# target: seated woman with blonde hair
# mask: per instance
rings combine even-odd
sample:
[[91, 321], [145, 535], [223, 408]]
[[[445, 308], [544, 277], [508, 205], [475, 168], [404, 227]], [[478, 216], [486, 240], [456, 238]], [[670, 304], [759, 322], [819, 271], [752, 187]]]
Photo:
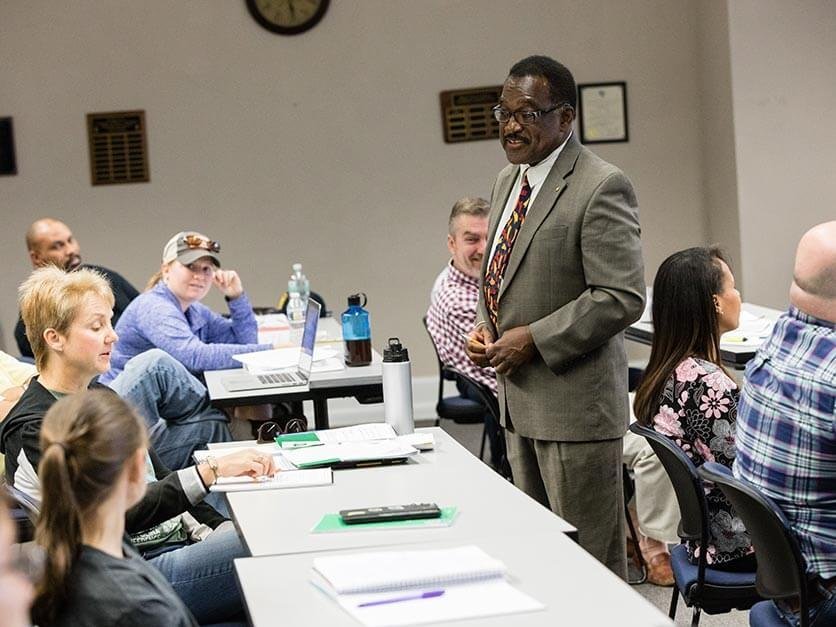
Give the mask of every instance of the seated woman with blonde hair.
[[[258, 344], [257, 325], [252, 308], [236, 271], [221, 268], [220, 244], [197, 232], [185, 231], [176, 234], [167, 242], [163, 250], [161, 270], [150, 279], [147, 290], [131, 302], [118, 321], [116, 328], [121, 340], [114, 350], [110, 370], [100, 380], [105, 384], [118, 375], [132, 357], [153, 348], [160, 348], [179, 361], [191, 372], [198, 375], [207, 370], [239, 367], [240, 363], [232, 359], [232, 355], [274, 348], [272, 344]], [[214, 312], [200, 302], [206, 297], [213, 285], [223, 294], [229, 306], [230, 317], [226, 318]]]
[[58, 400], [46, 414], [41, 428], [40, 447], [43, 452], [38, 471], [42, 481], [41, 511], [36, 530], [36, 541], [45, 549], [47, 558], [45, 575], [38, 589], [33, 611], [34, 621], [43, 627], [55, 625], [92, 626], [104, 625], [169, 626], [196, 626], [197, 622], [163, 576], [141, 558], [125, 534], [125, 513], [142, 499], [146, 491], [145, 473], [148, 469], [147, 437], [143, 424], [130, 407], [116, 395], [102, 391], [86, 391]]
[[[109, 368], [112, 347], [118, 338], [111, 325], [113, 297], [106, 279], [94, 271], [82, 269], [67, 273], [53, 266], [36, 270], [20, 287], [20, 307], [40, 374], [33, 379], [0, 427], [0, 451], [6, 454], [6, 475], [8, 482], [37, 501], [41, 498], [41, 479], [37, 472], [42, 455], [39, 439], [44, 416], [59, 399], [92, 389], [116, 396], [114, 391], [96, 382], [96, 377]], [[196, 618], [202, 622], [217, 622], [242, 614], [242, 603], [233, 572], [232, 560], [247, 554], [232, 523], [204, 501], [218, 477], [271, 474], [275, 471], [272, 457], [251, 449], [216, 458], [210, 458], [172, 473], [161, 460], [152, 445], [148, 452], [148, 467], [142, 478], [148, 483], [147, 493], [126, 512], [126, 529], [144, 558], [163, 574]]]

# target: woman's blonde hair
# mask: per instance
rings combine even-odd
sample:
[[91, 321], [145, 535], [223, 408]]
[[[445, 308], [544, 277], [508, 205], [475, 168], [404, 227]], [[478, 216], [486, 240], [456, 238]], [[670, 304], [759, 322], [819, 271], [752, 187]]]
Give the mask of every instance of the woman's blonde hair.
[[144, 423], [124, 400], [110, 390], [86, 390], [58, 400], [44, 416], [40, 436], [41, 459], [38, 468], [42, 497], [41, 510], [36, 529], [36, 540], [45, 550], [47, 558], [44, 576], [37, 589], [37, 595], [33, 608], [33, 619], [40, 625], [54, 622], [66, 599], [71, 570], [81, 548], [83, 523], [110, 494], [125, 470], [126, 464], [138, 449], [148, 448], [148, 440]]
[[162, 264], [161, 268], [155, 273], [150, 277], [145, 287], [144, 291], [149, 291], [155, 287], [159, 282], [163, 280], [164, 273], [162, 268], [168, 268], [175, 262], [173, 261], [166, 263]]
[[36, 270], [21, 284], [18, 290], [19, 307], [38, 370], [43, 370], [48, 360], [49, 352], [44, 337], [45, 330], [52, 329], [65, 335], [78, 314], [80, 308], [86, 297], [92, 295], [100, 297], [112, 307], [115, 301], [110, 284], [104, 275], [96, 271], [82, 268], [68, 273], [54, 266], [48, 266]]

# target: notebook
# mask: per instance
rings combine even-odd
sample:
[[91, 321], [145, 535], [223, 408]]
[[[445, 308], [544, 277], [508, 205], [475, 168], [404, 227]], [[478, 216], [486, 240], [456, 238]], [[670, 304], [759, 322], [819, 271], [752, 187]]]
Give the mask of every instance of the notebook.
[[313, 354], [317, 331], [321, 305], [309, 297], [306, 311], [305, 322], [298, 365], [296, 369], [262, 374], [236, 374], [222, 377], [221, 382], [228, 392], [233, 392], [307, 385], [310, 377], [313, 361]]
[[445, 549], [339, 554], [314, 558], [312, 583], [333, 597], [353, 617], [367, 626], [406, 625], [456, 620], [466, 618], [542, 610], [544, 605], [511, 585], [506, 579], [507, 569], [501, 561], [491, 557], [478, 547], [472, 545]]

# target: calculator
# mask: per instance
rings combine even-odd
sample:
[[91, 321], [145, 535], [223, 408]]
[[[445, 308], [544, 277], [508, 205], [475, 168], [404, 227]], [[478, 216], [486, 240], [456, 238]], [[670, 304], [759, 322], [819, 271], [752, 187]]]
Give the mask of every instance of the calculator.
[[339, 515], [344, 523], [349, 524], [417, 519], [436, 518], [441, 517], [441, 509], [434, 503], [411, 503], [413, 504], [385, 506], [340, 510]]

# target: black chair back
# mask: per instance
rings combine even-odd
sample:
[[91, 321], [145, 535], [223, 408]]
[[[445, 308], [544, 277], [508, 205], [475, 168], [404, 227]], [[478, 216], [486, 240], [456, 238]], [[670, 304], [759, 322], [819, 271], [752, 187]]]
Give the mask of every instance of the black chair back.
[[10, 514], [17, 528], [17, 538], [18, 542], [22, 542], [31, 541], [34, 537], [34, 532], [39, 514], [39, 506], [34, 500], [24, 493], [16, 488], [4, 482], [3, 483], [3, 488], [8, 496], [10, 503]]
[[707, 541], [708, 517], [708, 509], [702, 482], [696, 467], [683, 451], [667, 437], [650, 428], [642, 426], [638, 423], [632, 423], [629, 428], [633, 433], [647, 439], [669, 476], [679, 504], [681, 519], [678, 534], [683, 540], [698, 541], [704, 547]]
[[802, 626], [807, 625], [807, 584], [806, 563], [788, 520], [777, 505], [754, 486], [733, 476], [727, 468], [713, 461], [702, 465], [699, 471], [703, 478], [716, 484], [728, 499], [740, 517], [751, 537], [757, 556], [756, 588], [761, 595], [768, 598], [777, 599], [797, 596], [800, 600]]
[[465, 424], [482, 422], [484, 418], [484, 406], [479, 402], [459, 397], [444, 397], [444, 381], [455, 381], [459, 375], [454, 369], [443, 364], [431, 333], [430, 333], [426, 315], [421, 319], [428, 335], [435, 354], [439, 370], [439, 380], [436, 413], [441, 418], [450, 419], [455, 422]]
[[490, 388], [486, 385], [477, 381], [471, 377], [454, 368], [445, 366], [445, 370], [467, 382], [475, 389], [482, 402], [494, 418], [499, 425], [500, 420], [500, 412], [498, 400], [496, 396]]

